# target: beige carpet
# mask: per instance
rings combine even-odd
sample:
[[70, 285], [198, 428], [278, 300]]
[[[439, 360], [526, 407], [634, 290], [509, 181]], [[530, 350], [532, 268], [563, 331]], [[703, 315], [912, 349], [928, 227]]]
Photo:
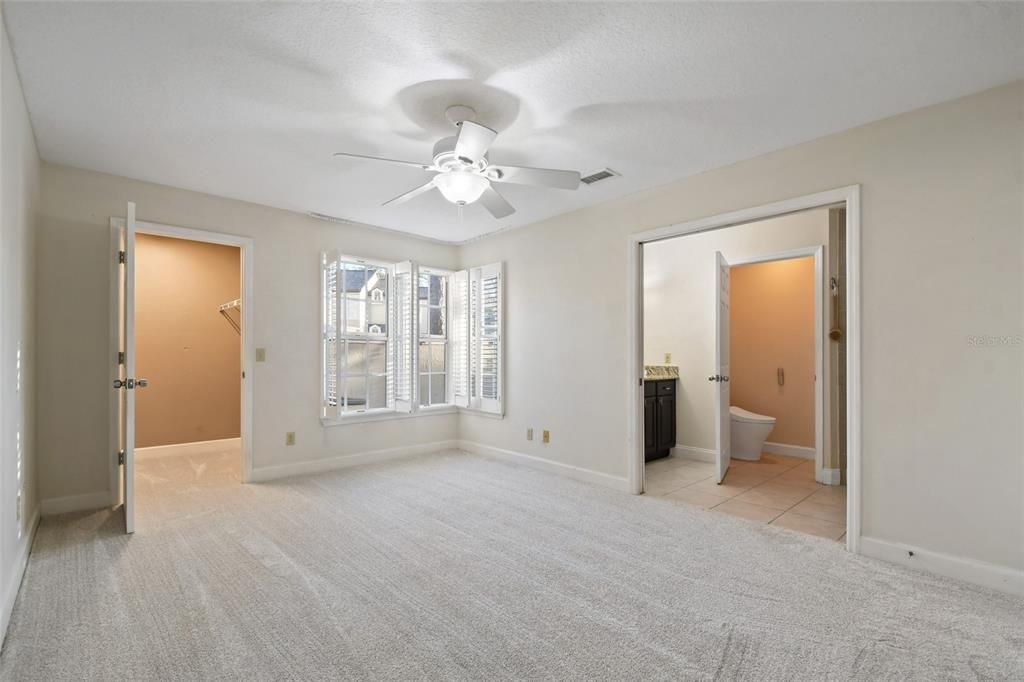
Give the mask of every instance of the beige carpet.
[[634, 497], [467, 455], [451, 452], [260, 486], [233, 483], [234, 459], [226, 454], [141, 464], [138, 533], [124, 537], [116, 513], [100, 512], [43, 521], [0, 660], [0, 677], [6, 680], [244, 679], [249, 680], [387, 679], [617, 679], [901, 680], [1024, 679], [1024, 601], [848, 554], [836, 543], [653, 498]]

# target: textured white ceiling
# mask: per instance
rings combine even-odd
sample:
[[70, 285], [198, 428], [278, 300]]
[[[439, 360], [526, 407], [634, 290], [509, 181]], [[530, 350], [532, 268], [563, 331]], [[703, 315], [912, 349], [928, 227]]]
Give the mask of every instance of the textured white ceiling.
[[[294, 210], [319, 212], [453, 242], [527, 223], [885, 117], [1024, 77], [1024, 7], [1020, 4], [745, 4], [633, 3], [335, 4], [4, 2], [4, 11], [42, 156], [51, 161]], [[422, 170], [331, 158], [334, 150], [428, 162], [434, 140], [450, 133], [442, 111], [455, 102], [477, 107], [480, 122], [501, 132], [490, 154], [492, 162], [593, 171], [609, 165], [623, 176], [575, 192], [502, 185], [501, 190], [519, 210], [509, 218], [497, 221], [478, 206], [469, 206], [460, 222], [455, 208], [434, 193], [400, 206], [381, 207], [380, 203], [427, 180]]]

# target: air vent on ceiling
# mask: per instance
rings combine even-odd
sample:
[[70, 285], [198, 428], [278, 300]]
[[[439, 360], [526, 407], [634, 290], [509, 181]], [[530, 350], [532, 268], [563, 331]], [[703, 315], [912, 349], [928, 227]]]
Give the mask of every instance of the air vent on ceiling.
[[619, 173], [609, 168], [605, 168], [603, 169], [588, 175], [581, 178], [581, 182], [585, 184], [590, 185], [606, 179], [620, 175]]
[[330, 222], [342, 224], [354, 224], [353, 221], [343, 218], [320, 213], [314, 212], [309, 212], [308, 215], [313, 218]]

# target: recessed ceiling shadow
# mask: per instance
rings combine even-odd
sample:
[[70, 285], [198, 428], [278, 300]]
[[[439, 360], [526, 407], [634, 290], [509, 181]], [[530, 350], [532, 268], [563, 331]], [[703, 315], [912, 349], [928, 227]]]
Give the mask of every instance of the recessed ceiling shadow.
[[407, 87], [397, 93], [396, 100], [401, 109], [411, 122], [438, 138], [454, 134], [452, 125], [445, 116], [445, 110], [453, 105], [466, 105], [476, 110], [476, 122], [500, 132], [516, 121], [520, 111], [520, 103], [518, 97], [502, 89], [471, 79], [445, 79], [421, 82]]

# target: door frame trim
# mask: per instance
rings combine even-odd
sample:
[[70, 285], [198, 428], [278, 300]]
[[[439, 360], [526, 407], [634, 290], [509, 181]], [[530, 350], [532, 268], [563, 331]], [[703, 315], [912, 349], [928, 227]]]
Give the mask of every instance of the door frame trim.
[[[145, 234], [239, 247], [241, 260], [241, 369], [245, 377], [241, 382], [241, 416], [240, 430], [241, 452], [241, 479], [244, 484], [252, 481], [253, 407], [254, 403], [253, 348], [254, 337], [253, 316], [253, 294], [254, 242], [252, 238], [237, 235], [136, 220], [136, 234]], [[109, 479], [111, 506], [120, 504], [119, 468], [115, 458], [110, 456], [111, 467]], [[117, 310], [112, 309], [110, 315], [109, 358], [115, 358], [118, 349]], [[110, 217], [111, 248], [116, 253], [118, 231], [126, 224], [123, 217]], [[117, 449], [117, 430], [111, 418], [107, 421], [111, 423], [108, 450], [113, 454]], [[111, 300], [115, 300], [117, 277], [111, 276], [110, 288]], [[110, 402], [111, 415], [116, 413], [116, 404], [113, 397]], [[116, 269], [110, 267], [110, 272], [116, 274]]]
[[862, 493], [861, 338], [860, 246], [861, 230], [860, 184], [843, 187], [639, 232], [629, 236], [627, 253], [628, 283], [628, 318], [627, 395], [631, 396], [628, 418], [629, 447], [627, 451], [627, 466], [630, 492], [641, 495], [644, 489], [643, 428], [643, 244], [680, 236], [764, 220], [806, 210], [846, 204], [847, 309], [846, 314], [847, 364], [847, 525], [846, 548], [853, 553], [860, 553]]
[[815, 478], [819, 483], [828, 484], [823, 478], [824, 461], [825, 403], [826, 394], [825, 385], [831, 379], [826, 374], [824, 364], [825, 352], [824, 335], [825, 305], [824, 291], [825, 281], [824, 256], [824, 245], [814, 245], [795, 249], [730, 261], [730, 267], [814, 257], [814, 273], [815, 381]]

